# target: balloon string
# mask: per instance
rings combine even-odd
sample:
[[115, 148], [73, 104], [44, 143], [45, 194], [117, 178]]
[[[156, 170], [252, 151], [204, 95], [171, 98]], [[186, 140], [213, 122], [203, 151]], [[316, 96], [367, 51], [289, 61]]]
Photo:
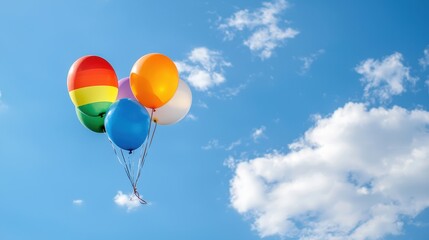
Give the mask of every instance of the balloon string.
[[149, 145], [149, 149], [151, 147], [154, 137], [155, 132], [157, 127], [157, 123], [158, 122], [154, 121], [155, 125], [154, 123], [154, 130], [153, 130]]
[[138, 191], [136, 186], [133, 186], [133, 191], [134, 195], [138, 198], [140, 203], [143, 204], [147, 204], [147, 203], [140, 195]]
[[[113, 142], [107, 137], [112, 146], [114, 152], [119, 162], [123, 167], [129, 180], [132, 187], [134, 196], [138, 199], [141, 204], [148, 204], [140, 195], [137, 188], [137, 184], [141, 174], [141, 170], [144, 165], [148, 151], [152, 144], [156, 130], [157, 126], [156, 120], [153, 129], [152, 128], [153, 115], [156, 110], [152, 108], [148, 130], [148, 134], [145, 145], [142, 157], [139, 159], [137, 171], [137, 176], [133, 176], [133, 173], [131, 161], [128, 157], [128, 161], [124, 154], [122, 149], [120, 149], [121, 155], [119, 155], [117, 151]], [[103, 132], [107, 135], [106, 131]], [[132, 151], [129, 152], [132, 154]]]
[[122, 148], [120, 151], [121, 151], [121, 155], [123, 160], [125, 164], [127, 174], [130, 181], [132, 183], [134, 182], [134, 178], [132, 168], [131, 162], [128, 158], [128, 161], [127, 161], [125, 156], [124, 155]]
[[[127, 165], [126, 157], [124, 156], [123, 151], [121, 148], [121, 153], [122, 159], [124, 164], [120, 163], [124, 166], [124, 169], [126, 173], [131, 185], [133, 189], [133, 193], [137, 198], [141, 204], [147, 204], [147, 202], [141, 197], [133, 180], [133, 175], [128, 166], [130, 165], [130, 161], [128, 161], [128, 165]], [[115, 153], [119, 159], [117, 152], [115, 148], [113, 148]], [[129, 199], [132, 200], [132, 197]]]
[[125, 172], [126, 172], [127, 178], [129, 179], [131, 186], [135, 189], [134, 181], [133, 180], [132, 175], [128, 167], [126, 159], [123, 153], [123, 152], [122, 148], [121, 151], [122, 161], [121, 159], [115, 147], [115, 146], [112, 141], [108, 138], [108, 139], [112, 146], [112, 148], [119, 162], [123, 167]]
[[134, 183], [135, 183], [136, 186], [137, 184], [141, 174], [141, 170], [144, 165], [148, 151], [152, 144], [153, 140], [157, 125], [156, 120], [155, 123], [153, 130], [152, 131], [152, 127], [153, 115], [156, 110], [154, 109], [152, 109], [151, 113], [149, 126], [148, 130], [148, 134], [145, 145], [142, 157], [141, 158], [138, 165], [138, 173]]
[[120, 159], [118, 152], [117, 154], [117, 151], [113, 142], [108, 138], [108, 139], [111, 144], [113, 150], [117, 158], [119, 163], [123, 166], [127, 174], [128, 175], [129, 175], [129, 171], [126, 170], [126, 164], [125, 160], [121, 161], [121, 157]]
[[[133, 180], [133, 177], [129, 167], [127, 166], [131, 163], [128, 160], [128, 165], [127, 163], [126, 158], [123, 153], [123, 151], [122, 149], [120, 150], [121, 152], [122, 161], [113, 144], [110, 140], [110, 139], [108, 140], [112, 143], [112, 147], [117, 158], [120, 164], [123, 166], [127, 176], [133, 189], [133, 193], [138, 199], [141, 204], [147, 204], [147, 203], [140, 195], [137, 189], [137, 187]], [[132, 200], [131, 198], [130, 200]]]

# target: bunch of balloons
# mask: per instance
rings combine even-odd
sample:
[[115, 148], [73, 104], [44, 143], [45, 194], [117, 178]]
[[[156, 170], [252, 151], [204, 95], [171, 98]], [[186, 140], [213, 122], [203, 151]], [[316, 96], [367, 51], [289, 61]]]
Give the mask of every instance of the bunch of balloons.
[[[178, 71], [173, 61], [166, 56], [158, 53], [150, 53], [137, 60], [133, 66], [129, 77], [118, 80], [116, 73], [108, 61], [98, 56], [85, 56], [80, 58], [73, 63], [68, 73], [67, 84], [70, 97], [74, 105], [77, 116], [82, 125], [94, 132], [107, 134], [108, 138], [111, 142], [119, 161], [123, 166], [133, 188], [135, 196], [140, 199], [140, 203], [146, 203], [138, 194], [137, 185], [142, 167], [153, 139], [157, 124], [169, 125], [177, 122], [184, 118], [189, 111], [192, 103], [192, 94], [190, 88], [184, 81], [179, 79]], [[128, 157], [124, 151], [131, 155], [137, 148], [141, 149], [137, 162], [132, 162], [133, 158]]]

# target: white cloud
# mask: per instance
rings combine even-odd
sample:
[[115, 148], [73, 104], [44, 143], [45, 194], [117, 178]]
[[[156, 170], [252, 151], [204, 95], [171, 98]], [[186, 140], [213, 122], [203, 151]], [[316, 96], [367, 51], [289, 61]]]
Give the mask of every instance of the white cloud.
[[77, 199], [72, 201], [73, 205], [80, 206], [82, 206], [84, 202], [82, 199]]
[[259, 139], [264, 136], [264, 131], [265, 133], [266, 127], [264, 126], [259, 127], [261, 128], [254, 129], [252, 133], [252, 138], [254, 142], [255, 140], [255, 142]]
[[300, 33], [293, 28], [287, 27], [283, 28], [280, 24], [282, 21], [279, 15], [288, 7], [288, 3], [284, 0], [275, 0], [272, 2], [263, 2], [261, 8], [259, 8], [254, 11], [250, 11], [247, 9], [240, 10], [236, 12], [230, 17], [226, 19], [219, 25], [219, 29], [223, 31], [227, 39], [233, 39], [236, 31], [241, 31], [239, 32], [245, 31], [248, 35], [243, 43], [253, 52], [257, 54], [262, 59], [270, 58], [275, 48], [276, 48], [284, 43], [286, 39], [294, 37]]
[[428, 48], [427, 46], [425, 50], [424, 48], [424, 55], [423, 57], [419, 59], [419, 64], [424, 68], [422, 69], [426, 69], [429, 65], [429, 45]]
[[202, 91], [206, 91], [213, 87], [221, 84], [226, 81], [224, 74], [224, 67], [230, 67], [231, 63], [227, 62], [223, 57], [219, 51], [211, 50], [205, 47], [199, 47], [193, 49], [188, 55], [188, 59], [181, 61], [176, 61], [175, 63], [183, 79], [190, 83], [196, 90]]
[[302, 61], [301, 72], [301, 74], [303, 74], [307, 73], [314, 62], [315, 61], [317, 60], [319, 56], [325, 52], [325, 50], [323, 49], [319, 49], [318, 51], [314, 53], [309, 56], [305, 57], [300, 57], [299, 60]]
[[365, 92], [365, 97], [373, 102], [378, 99], [382, 102], [388, 101], [392, 96], [401, 94], [406, 91], [405, 86], [407, 82], [414, 84], [417, 80], [417, 78], [410, 76], [410, 68], [404, 65], [402, 54], [397, 52], [389, 56], [388, 56], [381, 60], [369, 59], [361, 62], [355, 69], [362, 76], [361, 80], [365, 86], [364, 90]]
[[118, 206], [127, 208], [127, 211], [130, 211], [136, 209], [141, 206], [141, 204], [139, 200], [133, 193], [129, 194], [123, 194], [122, 191], [118, 191], [114, 198], [114, 201]]
[[[290, 153], [273, 152], [264, 156], [239, 162], [236, 166], [230, 185], [231, 205], [241, 214], [252, 220], [252, 225], [261, 237], [276, 235], [301, 239], [357, 239], [377, 239], [390, 234], [400, 234], [406, 219], [412, 219], [429, 206], [429, 182], [426, 177], [429, 170], [429, 112], [422, 110], [408, 111], [400, 107], [366, 109], [364, 104], [350, 103], [336, 110], [331, 116], [317, 118], [315, 126], [305, 132], [304, 136], [290, 145]], [[232, 160], [225, 163], [231, 167], [237, 162]]]
[[205, 150], [210, 150], [219, 149], [227, 151], [230, 151], [239, 146], [242, 144], [242, 140], [240, 139], [237, 140], [233, 142], [226, 146], [220, 143], [218, 139], [211, 139], [206, 145], [202, 146], [202, 149]]
[[0, 90], [0, 112], [7, 109], [8, 107], [2, 100], [2, 93]]
[[228, 87], [220, 91], [221, 95], [216, 97], [223, 99], [235, 97], [236, 96], [244, 89], [246, 88], [247, 84], [248, 83], [243, 83], [235, 87]]
[[202, 102], [200, 99], [197, 104], [197, 106], [201, 107], [202, 108], [207, 109], [210, 107], [206, 104], [208, 103]]
[[216, 149], [223, 148], [223, 146], [219, 144], [219, 140], [217, 139], [211, 139], [207, 144], [202, 147], [203, 150], [207, 150]]
[[224, 160], [223, 165], [231, 169], [235, 169], [237, 162], [238, 162], [234, 157], [230, 156], [228, 158]]
[[198, 119], [197, 116], [194, 115], [194, 114], [188, 113], [190, 114], [187, 114], [186, 118], [192, 120], [192, 121], [196, 121]]
[[243, 140], [239, 139], [233, 142], [227, 147], [226, 148], [225, 150], [230, 151], [237, 147], [238, 145], [239, 147], [242, 143], [242, 141]]

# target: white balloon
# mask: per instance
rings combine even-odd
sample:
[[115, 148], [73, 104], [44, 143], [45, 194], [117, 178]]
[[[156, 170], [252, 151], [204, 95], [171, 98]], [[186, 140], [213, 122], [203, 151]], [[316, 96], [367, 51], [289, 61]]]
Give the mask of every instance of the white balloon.
[[[168, 125], [176, 123], [185, 117], [189, 111], [192, 103], [192, 93], [188, 85], [183, 80], [179, 79], [179, 84], [174, 96], [164, 105], [159, 108], [157, 108], [153, 114], [153, 120], [157, 122], [158, 124], [163, 125]], [[147, 109], [150, 115], [153, 109]]]

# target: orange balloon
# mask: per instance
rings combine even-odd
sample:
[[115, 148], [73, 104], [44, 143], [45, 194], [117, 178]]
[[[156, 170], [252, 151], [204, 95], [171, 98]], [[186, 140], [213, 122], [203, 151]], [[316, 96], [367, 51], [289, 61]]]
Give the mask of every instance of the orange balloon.
[[179, 82], [179, 76], [177, 68], [173, 61], [166, 56], [158, 53], [152, 53], [144, 56], [135, 62], [131, 71], [130, 78], [130, 86], [133, 93], [137, 100], [145, 107], [155, 109], [160, 107], [167, 103], [174, 95], [177, 89]]

